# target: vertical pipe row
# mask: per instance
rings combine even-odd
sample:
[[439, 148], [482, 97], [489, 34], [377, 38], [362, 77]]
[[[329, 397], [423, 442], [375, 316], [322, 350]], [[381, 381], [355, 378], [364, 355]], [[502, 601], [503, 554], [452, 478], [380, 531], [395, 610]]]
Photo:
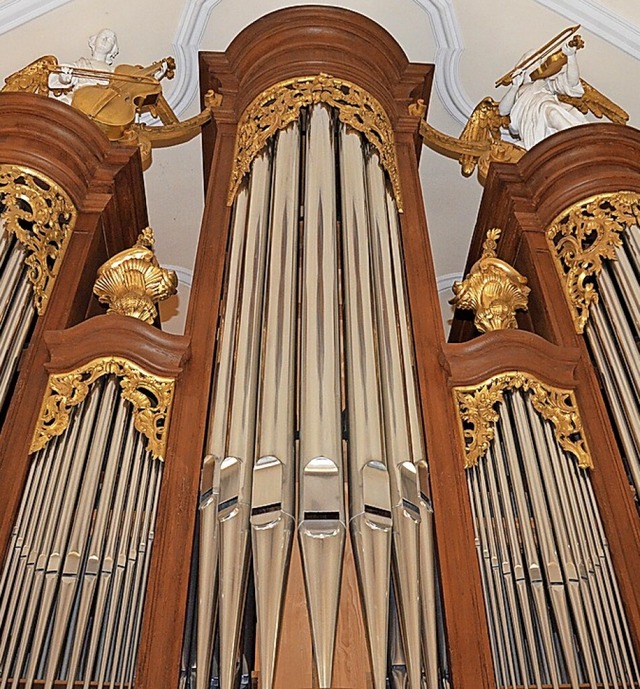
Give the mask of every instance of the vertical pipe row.
[[640, 492], [640, 387], [640, 360], [636, 343], [640, 335], [640, 299], [638, 295], [640, 284], [640, 228], [631, 226], [623, 236], [623, 241], [616, 253], [616, 259], [605, 263], [598, 279], [599, 302], [593, 306], [585, 331], [618, 431], [629, 477], [637, 492]]
[[[467, 472], [493, 651], [500, 686], [559, 684], [569, 684], [576, 689], [582, 684], [622, 686], [637, 681], [637, 666], [620, 597], [588, 475], [558, 446], [551, 425], [538, 416], [524, 392], [506, 393], [499, 410], [500, 417], [493, 444], [480, 464]], [[547, 599], [554, 615], [547, 614]]]
[[[384, 173], [376, 153], [367, 160], [367, 174], [370, 214], [369, 223], [372, 245], [376, 309], [378, 318], [377, 336], [380, 365], [380, 384], [384, 413], [384, 424], [393, 518], [393, 567], [396, 597], [407, 665], [409, 687], [420, 687], [422, 651], [425, 647], [425, 671], [431, 683], [438, 682], [429, 671], [430, 666], [438, 666], [432, 653], [437, 651], [435, 617], [435, 598], [431, 562], [433, 550], [427, 524], [422, 524], [423, 513], [427, 518], [426, 501], [421, 499], [418, 478], [418, 464], [425, 461], [413, 368], [413, 361], [406, 311], [406, 299], [395, 204], [386, 187]], [[421, 601], [421, 580], [426, 577], [422, 590], [430, 596]], [[424, 618], [420, 610], [430, 610]]]
[[27, 269], [24, 263], [26, 252], [18, 240], [3, 230], [0, 248], [0, 410], [3, 407], [11, 385], [21, 353], [26, 342], [29, 332], [36, 317], [36, 313], [32, 298], [33, 289], [27, 277]]
[[[86, 400], [73, 410], [69, 427], [62, 437], [53, 440], [34, 457], [4, 572], [0, 609], [4, 618], [0, 640], [0, 664], [3, 688], [9, 678], [24, 678], [27, 688], [37, 679], [44, 679], [44, 686], [52, 687], [55, 681], [66, 680], [69, 686], [84, 677], [85, 685], [98, 677], [100, 686], [106, 676], [101, 661], [113, 660], [114, 668], [123, 663], [123, 655], [113, 655], [115, 616], [124, 619], [129, 608], [134, 622], [139, 618], [150, 553], [148, 538], [136, 565], [140, 572], [133, 587], [115, 590], [111, 573], [125, 563], [118, 557], [119, 541], [127, 539], [128, 523], [144, 518], [151, 529], [156, 514], [151, 508], [157, 501], [159, 484], [145, 486], [138, 481], [143, 466], [161, 462], [144, 455], [143, 442], [133, 425], [129, 408], [119, 395], [117, 381], [111, 377], [93, 385]], [[121, 648], [134, 659], [138, 636], [124, 628], [128, 640]], [[113, 675], [106, 669], [107, 681], [112, 681]], [[141, 505], [140, 494], [145, 496], [146, 506]]]
[[[268, 689], [273, 682], [279, 626], [294, 518], [297, 525], [310, 621], [316, 680], [320, 689], [330, 687], [346, 530], [342, 452], [346, 450], [349, 473], [350, 525], [371, 654], [374, 688], [383, 689], [387, 676], [388, 603], [392, 568], [410, 689], [420, 689], [423, 666], [431, 689], [438, 686], [438, 648], [432, 515], [426, 487], [419, 483], [419, 471], [426, 475], [426, 462], [414, 367], [397, 211], [376, 154], [367, 163], [360, 134], [335, 131], [330, 110], [320, 104], [303, 116], [304, 136], [297, 123], [276, 135], [270, 152], [255, 160], [249, 183], [236, 199], [227, 258], [227, 276], [219, 329], [208, 438], [201, 479], [196, 689], [206, 689], [210, 681], [218, 599], [219, 671], [221, 689], [234, 687], [249, 554], [253, 554], [262, 682]], [[297, 516], [294, 507], [296, 469], [299, 486]], [[343, 397], [347, 408], [347, 425], [342, 422]], [[295, 425], [299, 433], [296, 458]]]
[[[370, 214], [382, 221], [387, 219], [383, 193], [378, 199], [367, 198], [367, 174], [360, 135], [340, 127], [340, 166], [342, 221], [342, 256], [344, 295], [344, 326], [348, 432], [347, 456], [349, 480], [349, 524], [360, 588], [372, 664], [374, 689], [384, 689], [386, 682], [386, 661], [392, 522], [389, 481], [383, 438], [381, 384], [376, 337], [377, 326], [373, 291], [379, 287], [379, 283], [374, 284], [371, 265]], [[418, 615], [419, 610], [414, 599], [413, 608]], [[419, 683], [420, 671], [418, 658], [417, 679]], [[416, 639], [419, 645], [419, 629]]]
[[419, 525], [420, 553], [419, 571], [422, 624], [422, 642], [423, 664], [429, 689], [435, 689], [439, 686], [438, 627], [443, 634], [442, 620], [438, 621], [436, 616], [437, 602], [435, 542], [434, 536], [433, 511], [430, 496], [429, 475], [415, 362], [411, 323], [404, 267], [404, 256], [401, 244], [399, 217], [394, 197], [387, 184], [385, 192], [389, 228], [388, 247], [382, 242], [383, 252], [390, 252], [396, 313], [395, 324], [400, 342], [401, 365], [412, 460], [418, 471], [420, 521]]
[[280, 619], [295, 523], [295, 476], [296, 370], [297, 299], [300, 138], [300, 125], [295, 123], [289, 128], [279, 133], [276, 146], [272, 202], [271, 239], [268, 256], [268, 274], [265, 286], [265, 307], [255, 464], [253, 470], [251, 512], [251, 530], [261, 674], [261, 686], [266, 689], [272, 688], [280, 627]]
[[220, 468], [220, 485], [218, 510], [220, 674], [220, 689], [233, 689], [236, 677], [246, 586], [249, 572], [251, 484], [255, 450], [257, 397], [262, 326], [264, 281], [268, 239], [271, 184], [271, 155], [263, 154], [254, 160], [252, 169], [242, 276], [231, 391], [229, 404], [226, 449]]
[[247, 219], [249, 193], [246, 185], [239, 192], [234, 205], [230, 243], [227, 260], [226, 293], [223, 299], [217, 346], [213, 389], [210, 406], [211, 413], [202, 472], [199, 503], [200, 530], [199, 535], [197, 625], [196, 646], [196, 689], [208, 689], [218, 602], [218, 513], [220, 486], [220, 467], [225, 455], [228, 419], [240, 293], [240, 280], [246, 235], [245, 230]]

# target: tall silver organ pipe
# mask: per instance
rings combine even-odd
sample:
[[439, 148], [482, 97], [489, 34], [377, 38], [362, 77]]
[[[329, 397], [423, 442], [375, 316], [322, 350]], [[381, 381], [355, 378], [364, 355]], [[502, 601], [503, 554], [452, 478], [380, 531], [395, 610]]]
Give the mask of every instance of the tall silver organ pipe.
[[25, 263], [27, 252], [15, 236], [9, 232], [0, 213], [0, 411], [4, 407], [17, 367], [18, 362], [36, 318], [36, 311], [33, 301], [33, 287], [27, 276], [28, 269]]
[[614, 260], [604, 262], [603, 268], [597, 280], [597, 289], [600, 297], [599, 301], [591, 306], [590, 316], [585, 328], [585, 334], [602, 381], [603, 387], [618, 433], [627, 473], [637, 495], [640, 495], [640, 357], [638, 353], [638, 343], [640, 336], [640, 228], [636, 225], [627, 228], [621, 235], [622, 243], [618, 248]]
[[69, 686], [78, 681], [101, 686], [105, 683], [132, 684], [163, 462], [146, 451], [144, 441], [133, 425], [130, 405], [121, 398], [117, 378], [111, 376], [94, 383], [86, 399], [72, 410], [70, 423], [65, 433], [34, 454], [3, 572], [0, 593], [0, 687], [21, 677], [29, 688], [36, 680], [51, 688], [55, 682], [66, 681]]
[[[439, 686], [434, 549], [430, 501], [420, 490], [418, 475], [426, 463], [406, 297], [397, 208], [379, 160], [362, 137], [339, 123], [332, 110], [320, 104], [303, 113], [302, 118], [277, 134], [253, 165], [234, 202], [217, 345], [207, 444], [201, 481], [198, 577], [195, 687], [205, 689], [216, 676], [222, 689], [246, 686], [240, 673], [242, 642], [240, 636], [250, 555], [253, 559], [261, 687], [273, 687], [282, 605], [295, 526], [299, 539], [318, 687], [328, 689], [331, 682], [347, 522], [350, 530], [371, 657], [373, 688], [384, 689], [390, 676], [389, 619], [396, 620], [402, 641], [404, 673], [408, 689], [420, 689], [425, 678], [430, 689]], [[185, 660], [185, 677], [191, 683], [190, 660]], [[392, 579], [396, 603], [389, 607]]]
[[627, 686], [638, 682], [640, 677], [626, 618], [588, 471], [579, 467], [574, 457], [559, 446], [552, 425], [534, 410], [528, 392], [505, 391], [494, 439], [485, 456], [467, 473], [490, 636], [498, 686], [585, 686]]
[[304, 190], [304, 226], [301, 274], [300, 381], [300, 414], [298, 529], [316, 665], [320, 688], [330, 687], [346, 528], [343, 481], [341, 412], [342, 408], [339, 327], [339, 263], [337, 227], [337, 193], [335, 171], [334, 133], [329, 110], [317, 106], [311, 113], [306, 144]]

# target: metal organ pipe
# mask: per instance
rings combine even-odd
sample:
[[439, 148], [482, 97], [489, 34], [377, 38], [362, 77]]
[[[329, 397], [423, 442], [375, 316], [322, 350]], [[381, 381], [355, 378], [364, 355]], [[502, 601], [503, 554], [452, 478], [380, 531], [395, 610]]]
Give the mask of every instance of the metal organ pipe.
[[[385, 687], [392, 514], [389, 493], [389, 478], [384, 449], [380, 385], [381, 381], [376, 352], [376, 317], [373, 297], [374, 283], [370, 264], [369, 211], [362, 144], [359, 135], [341, 129], [340, 142], [344, 303], [345, 359], [347, 399], [348, 436], [347, 453], [349, 472], [350, 531], [354, 550], [373, 665], [373, 684], [376, 689]], [[379, 207], [370, 211], [386, 221], [386, 212], [383, 204], [381, 215]], [[384, 204], [384, 194], [379, 200]]]
[[254, 161], [250, 184], [250, 194], [247, 218], [242, 281], [234, 355], [233, 385], [229, 405], [226, 451], [220, 469], [220, 488], [218, 509], [220, 661], [221, 689], [232, 689], [235, 683], [244, 597], [248, 575], [251, 486], [255, 447], [256, 413], [266, 249], [269, 230], [271, 171], [270, 156], [262, 155]]
[[253, 469], [251, 513], [251, 530], [262, 688], [271, 689], [274, 674], [282, 604], [295, 524], [295, 440], [294, 435], [296, 411], [295, 381], [296, 371], [298, 217], [300, 133], [298, 123], [294, 123], [290, 128], [280, 133], [276, 144], [277, 156], [274, 162], [273, 197], [267, 279], [265, 283], [265, 313], [258, 411], [259, 420], [256, 447], [256, 461]]
[[[150, 540], [159, 490], [162, 462], [150, 456], [133, 424], [130, 407], [120, 396], [118, 383], [113, 376], [93, 384], [87, 398], [71, 412], [70, 428], [34, 455], [4, 572], [0, 608], [0, 660], [1, 686], [22, 677], [27, 688], [42, 679], [46, 688], [62, 680], [70, 686], [76, 681], [111, 683], [122, 676], [129, 656], [129, 678], [138, 643], [139, 622], [150, 556]], [[136, 547], [137, 561], [129, 564], [124, 556], [128, 539], [138, 521], [146, 524], [144, 547]], [[148, 483], [139, 478], [152, 473], [159, 479]], [[123, 577], [118, 572], [135, 567], [136, 573]]]
[[329, 688], [331, 681], [336, 628], [346, 531], [342, 458], [341, 395], [338, 282], [338, 250], [334, 135], [330, 112], [323, 107], [316, 107], [310, 113], [306, 142], [304, 189], [304, 225], [301, 276], [299, 455], [298, 535], [302, 557], [315, 663], [320, 689]]
[[[437, 689], [439, 676], [435, 570], [431, 510], [426, 491], [421, 493], [418, 474], [427, 470], [414, 366], [397, 210], [377, 154], [370, 154], [362, 136], [339, 124], [329, 108], [319, 104], [276, 135], [252, 167], [249, 179], [234, 201], [206, 451], [201, 481], [196, 689], [206, 689], [218, 664], [222, 689], [234, 688], [249, 550], [247, 526], [251, 533], [258, 630], [261, 682], [268, 689], [273, 683], [282, 604], [294, 525], [298, 532], [318, 687], [328, 689], [331, 682], [346, 528], [343, 454], [348, 468], [349, 522], [371, 655], [373, 687], [383, 689], [389, 676], [388, 659], [389, 600], [392, 569], [403, 645], [408, 689], [420, 689], [424, 674], [430, 689]], [[219, 610], [219, 656], [213, 666], [216, 606]], [[293, 501], [298, 480], [298, 502]]]
[[[637, 666], [614, 573], [587, 471], [578, 467], [576, 461], [560, 447], [549, 422], [542, 419], [533, 407], [528, 392], [506, 391], [500, 405], [495, 437], [485, 457], [467, 472], [492, 646], [500, 686], [554, 685], [567, 684], [576, 689], [586, 683], [593, 687], [605, 684], [622, 687], [638, 681]], [[545, 599], [548, 595], [554, 615], [548, 615]]]
[[585, 328], [585, 334], [598, 369], [619, 435], [628, 474], [636, 493], [640, 493], [640, 392], [640, 359], [638, 355], [637, 342], [640, 334], [640, 228], [633, 226], [627, 228], [621, 236], [622, 242], [616, 251], [615, 259], [604, 263], [597, 281], [597, 289], [601, 299], [590, 307], [590, 316]]

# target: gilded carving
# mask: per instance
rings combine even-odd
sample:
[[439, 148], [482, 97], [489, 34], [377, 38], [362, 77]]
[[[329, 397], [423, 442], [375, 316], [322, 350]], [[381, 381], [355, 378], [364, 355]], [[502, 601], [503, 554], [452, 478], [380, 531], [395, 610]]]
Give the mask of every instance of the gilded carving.
[[530, 393], [531, 404], [541, 416], [552, 424], [557, 442], [563, 450], [572, 454], [576, 457], [581, 468], [594, 468], [583, 431], [583, 427], [573, 392], [545, 384], [527, 373], [516, 371], [497, 375], [479, 385], [454, 388], [454, 392], [465, 451], [465, 468], [475, 467], [491, 445], [495, 435], [495, 425], [499, 417], [495, 407], [504, 400], [504, 390], [520, 390]]
[[39, 418], [32, 440], [30, 451], [32, 453], [42, 449], [53, 437], [61, 435], [69, 424], [71, 410], [85, 399], [93, 383], [103, 375], [115, 375], [121, 379], [120, 384], [123, 398], [132, 404], [135, 428], [147, 438], [147, 447], [154, 457], [163, 459], [166, 446], [166, 435], [173, 396], [174, 386], [174, 379], [152, 375], [137, 365], [122, 357], [100, 357], [70, 372], [53, 374], [49, 376], [48, 390], [43, 401]]
[[424, 118], [424, 112], [420, 101], [410, 106], [409, 111], [411, 115], [421, 117], [420, 131], [424, 144], [442, 155], [458, 160], [464, 177], [471, 176], [477, 167], [479, 180], [483, 184], [488, 173], [489, 165], [494, 162], [517, 163], [526, 151], [522, 147], [501, 139], [500, 128], [508, 125], [506, 120], [499, 115], [497, 102], [488, 96], [477, 105], [459, 137], [450, 136], [432, 127]]
[[121, 251], [106, 262], [99, 268], [97, 278], [93, 290], [100, 302], [108, 305], [107, 312], [137, 318], [152, 325], [158, 314], [155, 304], [175, 294], [177, 289], [177, 277], [175, 272], [160, 267], [153, 251], [154, 239], [152, 228], [147, 227], [140, 234], [137, 242], [132, 248]]
[[399, 212], [403, 211], [393, 129], [389, 118], [379, 101], [362, 88], [351, 83], [325, 74], [301, 77], [278, 83], [263, 92], [247, 107], [239, 121], [235, 146], [234, 161], [227, 204], [232, 204], [243, 177], [249, 171], [252, 161], [265, 145], [271, 136], [298, 118], [302, 108], [313, 104], [324, 103], [338, 110], [340, 121], [362, 133], [378, 152], [383, 166], [389, 174]]
[[634, 192], [623, 191], [597, 195], [573, 205], [559, 214], [546, 231], [546, 237], [572, 316], [576, 331], [582, 333], [589, 317], [589, 308], [599, 300], [596, 290], [597, 276], [601, 272], [604, 259], [615, 260], [617, 248], [622, 244], [621, 234], [627, 227], [640, 224], [640, 195]]
[[495, 330], [517, 328], [516, 310], [527, 310], [527, 300], [530, 290], [526, 285], [527, 279], [507, 263], [496, 256], [497, 242], [502, 232], [498, 227], [488, 231], [483, 247], [482, 256], [473, 266], [463, 281], [457, 281], [453, 285], [454, 298], [449, 302], [458, 308], [475, 311], [474, 323], [477, 329], [483, 333]]
[[33, 287], [34, 304], [39, 316], [44, 313], [77, 217], [77, 211], [69, 196], [57, 184], [40, 173], [21, 166], [0, 163], [0, 211], [7, 232], [14, 234], [26, 251], [25, 263], [28, 268], [27, 276]]

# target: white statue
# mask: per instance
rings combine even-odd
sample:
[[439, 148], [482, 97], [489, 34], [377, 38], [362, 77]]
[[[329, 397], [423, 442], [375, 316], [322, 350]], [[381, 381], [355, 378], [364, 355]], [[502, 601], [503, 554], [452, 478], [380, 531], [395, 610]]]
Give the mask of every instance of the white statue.
[[71, 65], [61, 65], [59, 73], [50, 74], [49, 84], [50, 90], [61, 90], [60, 94], [52, 94], [67, 103], [71, 103], [73, 91], [82, 86], [99, 84], [103, 85], [108, 83], [108, 79], [95, 76], [74, 74], [74, 67], [78, 70], [96, 70], [104, 72], [113, 72], [113, 63], [119, 52], [117, 37], [114, 31], [110, 29], [103, 29], [91, 37], [88, 42], [91, 52], [91, 58], [82, 57]]
[[516, 71], [513, 75], [513, 81], [499, 104], [499, 113], [503, 116], [510, 115], [509, 131], [514, 137], [520, 140], [524, 148], [528, 150], [545, 138], [559, 131], [578, 125], [588, 123], [587, 118], [575, 107], [558, 99], [558, 95], [563, 95], [579, 98], [585, 94], [580, 78], [576, 55], [576, 47], [568, 41], [562, 45], [562, 52], [566, 57], [566, 64], [554, 75], [532, 80], [531, 75], [535, 70], [536, 65]]

